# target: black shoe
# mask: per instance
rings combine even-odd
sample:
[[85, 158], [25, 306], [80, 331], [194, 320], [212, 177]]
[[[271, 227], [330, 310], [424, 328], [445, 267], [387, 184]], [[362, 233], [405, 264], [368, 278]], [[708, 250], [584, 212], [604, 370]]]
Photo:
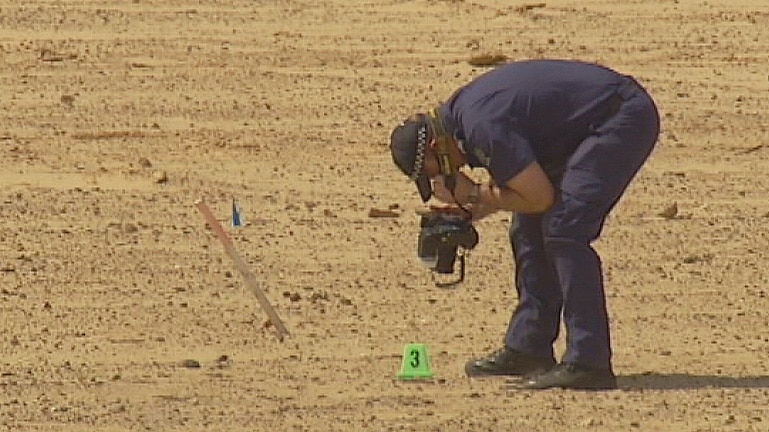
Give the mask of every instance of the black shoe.
[[562, 363], [547, 372], [528, 378], [523, 381], [510, 384], [510, 387], [515, 389], [534, 390], [555, 388], [589, 390], [608, 390], [617, 388], [617, 384], [616, 377], [611, 370], [595, 369], [586, 367], [571, 363]]
[[530, 356], [504, 347], [496, 352], [484, 358], [476, 359], [470, 361], [466, 363], [465, 370], [468, 377], [494, 376], [523, 376], [545, 372], [556, 364], [554, 358], [543, 358]]

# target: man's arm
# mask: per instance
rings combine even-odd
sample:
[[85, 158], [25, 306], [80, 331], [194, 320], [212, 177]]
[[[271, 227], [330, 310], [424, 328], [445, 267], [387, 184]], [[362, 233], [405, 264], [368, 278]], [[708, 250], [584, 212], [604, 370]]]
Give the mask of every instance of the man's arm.
[[555, 194], [554, 187], [538, 163], [533, 162], [512, 178], [502, 187], [491, 185], [478, 185], [462, 173], [458, 173], [454, 197], [445, 187], [442, 177], [438, 176], [434, 183], [435, 197], [451, 205], [455, 198], [462, 205], [472, 205], [478, 208], [481, 217], [500, 210], [521, 213], [542, 213], [547, 211], [552, 207]]
[[555, 197], [554, 187], [545, 173], [537, 162], [533, 162], [512, 178], [506, 182], [504, 187], [490, 186], [481, 188], [479, 199], [480, 204], [499, 210], [503, 210], [520, 213], [542, 213], [547, 211], [552, 207]]

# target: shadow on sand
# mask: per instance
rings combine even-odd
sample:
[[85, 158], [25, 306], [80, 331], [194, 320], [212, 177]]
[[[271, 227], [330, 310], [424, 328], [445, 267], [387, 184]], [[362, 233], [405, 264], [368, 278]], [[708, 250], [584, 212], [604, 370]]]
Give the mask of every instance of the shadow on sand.
[[623, 390], [679, 390], [696, 389], [719, 388], [732, 388], [736, 389], [741, 388], [769, 388], [769, 376], [754, 376], [738, 377], [680, 374], [668, 374], [645, 373], [639, 374], [621, 375], [617, 377], [618, 383], [618, 387]]

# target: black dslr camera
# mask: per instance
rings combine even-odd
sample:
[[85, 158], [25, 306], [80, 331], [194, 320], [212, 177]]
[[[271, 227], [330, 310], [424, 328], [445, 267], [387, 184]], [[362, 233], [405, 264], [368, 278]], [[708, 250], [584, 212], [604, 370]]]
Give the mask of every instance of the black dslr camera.
[[418, 256], [424, 264], [434, 272], [440, 274], [453, 274], [456, 257], [460, 258], [460, 272], [459, 279], [453, 282], [445, 283], [440, 283], [436, 281], [436, 285], [441, 286], [453, 285], [464, 280], [465, 268], [465, 256], [464, 251], [474, 248], [479, 240], [479, 235], [468, 218], [456, 214], [437, 212], [432, 212], [421, 215], [420, 228], [418, 242]]

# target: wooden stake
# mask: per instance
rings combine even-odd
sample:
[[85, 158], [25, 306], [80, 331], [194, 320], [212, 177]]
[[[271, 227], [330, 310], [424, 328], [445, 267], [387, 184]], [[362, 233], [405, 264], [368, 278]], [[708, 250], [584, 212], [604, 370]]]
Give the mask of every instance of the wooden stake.
[[269, 319], [278, 332], [278, 338], [281, 342], [284, 337], [290, 334], [275, 310], [270, 303], [263, 290], [261, 282], [257, 280], [235, 248], [234, 244], [212, 212], [201, 198], [194, 203], [203, 215], [223, 245], [226, 253], [232, 260], [235, 266], [244, 278], [246, 287], [255, 295], [260, 305], [267, 315]]

